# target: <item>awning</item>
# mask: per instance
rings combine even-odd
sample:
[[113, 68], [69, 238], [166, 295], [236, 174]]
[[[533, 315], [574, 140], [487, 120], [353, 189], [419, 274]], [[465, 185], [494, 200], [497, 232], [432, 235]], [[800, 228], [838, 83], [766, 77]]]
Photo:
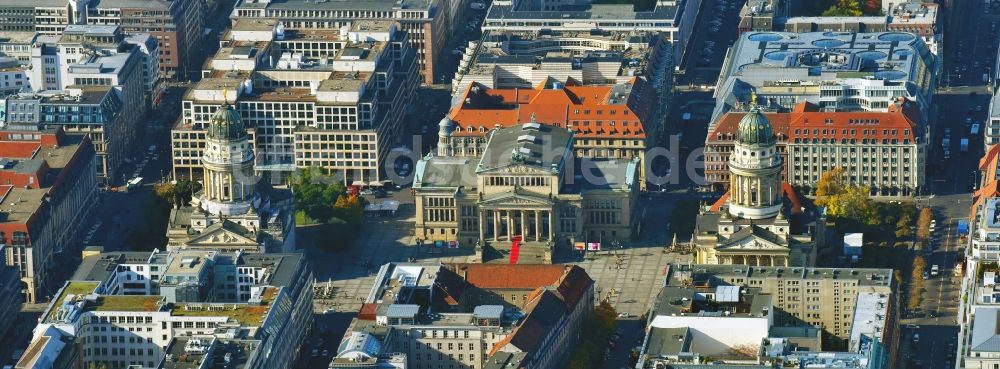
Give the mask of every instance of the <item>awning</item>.
[[383, 185], [381, 181], [372, 181], [368, 183], [369, 186], [376, 187], [380, 187]]
[[364, 181], [356, 180], [352, 182], [352, 186], [362, 187], [365, 186], [365, 182]]

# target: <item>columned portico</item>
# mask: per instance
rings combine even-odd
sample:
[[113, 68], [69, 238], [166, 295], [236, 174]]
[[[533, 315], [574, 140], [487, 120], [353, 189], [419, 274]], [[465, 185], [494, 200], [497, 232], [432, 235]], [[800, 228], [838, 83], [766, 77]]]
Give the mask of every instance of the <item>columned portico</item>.
[[736, 264], [737, 265], [764, 266], [770, 266], [785, 267], [789, 266], [788, 257], [781, 255], [744, 254], [724, 254], [720, 255], [717, 255], [716, 259], [719, 264], [730, 265]]
[[[521, 236], [523, 241], [533, 241], [540, 242], [554, 240], [553, 226], [554, 218], [550, 209], [522, 209], [518, 210], [500, 209], [481, 209], [479, 213], [482, 220], [479, 231], [481, 243], [488, 240], [495, 241], [512, 241], [514, 236]], [[484, 225], [492, 220], [492, 232]]]

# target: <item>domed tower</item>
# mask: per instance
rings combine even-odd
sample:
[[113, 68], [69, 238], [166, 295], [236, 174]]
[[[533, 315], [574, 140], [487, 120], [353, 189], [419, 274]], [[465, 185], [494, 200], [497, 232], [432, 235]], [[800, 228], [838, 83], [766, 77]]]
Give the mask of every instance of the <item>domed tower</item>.
[[734, 216], [750, 219], [763, 219], [775, 216], [780, 212], [782, 204], [780, 172], [782, 168], [782, 159], [776, 148], [776, 139], [769, 121], [756, 104], [756, 96], [754, 95], [751, 109], [739, 122], [737, 140], [729, 159], [730, 185], [729, 213]]
[[453, 127], [453, 122], [446, 116], [440, 120], [439, 125], [437, 155], [443, 157], [452, 156], [451, 141], [451, 134]]
[[204, 170], [204, 190], [200, 202], [201, 208], [211, 214], [227, 216], [245, 214], [251, 210], [251, 203], [255, 196], [255, 178], [253, 173], [254, 155], [245, 127], [239, 114], [229, 103], [224, 103], [210, 120], [207, 132], [207, 140], [202, 159]]

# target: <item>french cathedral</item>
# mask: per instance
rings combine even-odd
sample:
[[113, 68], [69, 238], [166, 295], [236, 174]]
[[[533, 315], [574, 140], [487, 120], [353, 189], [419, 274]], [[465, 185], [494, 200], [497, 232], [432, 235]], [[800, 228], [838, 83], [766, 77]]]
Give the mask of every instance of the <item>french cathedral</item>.
[[776, 140], [771, 124], [755, 103], [739, 123], [736, 141], [728, 163], [730, 182], [729, 191], [709, 208], [702, 207], [697, 218], [694, 240], [697, 264], [735, 264], [757, 266], [814, 266], [817, 248], [823, 244], [825, 221], [819, 213], [807, 205], [790, 185], [781, 181], [782, 158], [776, 147]]
[[289, 252], [295, 249], [295, 227], [291, 191], [269, 187], [259, 180], [254, 170], [255, 155], [245, 126], [239, 113], [229, 103], [223, 103], [210, 120], [206, 134], [206, 144], [201, 159], [204, 174], [201, 190], [193, 195], [190, 204], [177, 206], [171, 211], [167, 233], [169, 250], [192, 249], [262, 253]]

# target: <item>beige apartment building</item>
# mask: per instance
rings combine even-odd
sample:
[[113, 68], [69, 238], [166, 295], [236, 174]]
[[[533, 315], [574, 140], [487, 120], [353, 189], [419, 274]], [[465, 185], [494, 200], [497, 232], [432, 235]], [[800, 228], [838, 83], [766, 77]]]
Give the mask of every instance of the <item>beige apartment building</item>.
[[466, 0], [447, 1], [439, 0], [408, 0], [402, 1], [382, 0], [355, 2], [333, 1], [290, 0], [286, 1], [242, 1], [238, 3], [231, 18], [236, 22], [248, 20], [269, 20], [280, 22], [289, 30], [308, 31], [331, 31], [335, 33], [344, 26], [351, 27], [359, 21], [381, 21], [397, 23], [401, 31], [407, 32], [410, 47], [416, 51], [420, 72], [423, 76], [423, 83], [434, 83], [433, 79], [435, 63], [443, 50], [454, 19], [459, 19], [461, 11], [465, 9]]
[[407, 46], [406, 35], [389, 21], [359, 21], [344, 32], [311, 30], [301, 31], [287, 30], [275, 21], [259, 20], [240, 20], [225, 37], [227, 41], [214, 58], [206, 62], [203, 80], [189, 90], [183, 101], [183, 115], [172, 130], [174, 178], [199, 178], [201, 169], [199, 158], [205, 146], [205, 128], [218, 106], [227, 101], [233, 104], [248, 128], [255, 151], [255, 169], [274, 178], [285, 178], [299, 168], [320, 167], [349, 184], [359, 181], [366, 183], [386, 180], [382, 165], [391, 148], [401, 139], [404, 125], [405, 105], [412, 97], [417, 85], [417, 71], [414, 52]]
[[[894, 281], [892, 269], [839, 268], [760, 267], [737, 265], [695, 265], [684, 271], [679, 271], [693, 286], [726, 284], [756, 288], [772, 297], [776, 312], [774, 316], [774, 327], [811, 325], [822, 329], [824, 333], [824, 350], [837, 348], [846, 349], [846, 344], [865, 329], [863, 325], [875, 322], [856, 321], [856, 309], [867, 309], [866, 304], [873, 303], [877, 309], [889, 312], [886, 316], [875, 317], [881, 327], [873, 330], [887, 346], [893, 347], [896, 340], [896, 321], [899, 309], [896, 292], [899, 281]], [[875, 301], [868, 301], [870, 296], [874, 297]]]
[[[763, 113], [772, 126], [776, 149], [784, 165], [780, 172], [783, 180], [809, 194], [813, 193], [815, 184], [823, 173], [837, 167], [844, 169], [846, 181], [851, 184], [868, 187], [874, 196], [908, 196], [919, 192], [927, 179], [925, 169], [927, 149], [920, 123], [920, 111], [916, 103], [903, 98], [890, 103], [884, 112], [846, 112], [826, 111], [818, 105], [806, 102], [798, 104], [789, 112]], [[727, 187], [731, 181], [728, 164], [737, 140], [739, 122], [749, 113], [739, 112], [727, 112], [715, 123], [706, 138], [705, 161], [707, 182], [718, 187]]]

